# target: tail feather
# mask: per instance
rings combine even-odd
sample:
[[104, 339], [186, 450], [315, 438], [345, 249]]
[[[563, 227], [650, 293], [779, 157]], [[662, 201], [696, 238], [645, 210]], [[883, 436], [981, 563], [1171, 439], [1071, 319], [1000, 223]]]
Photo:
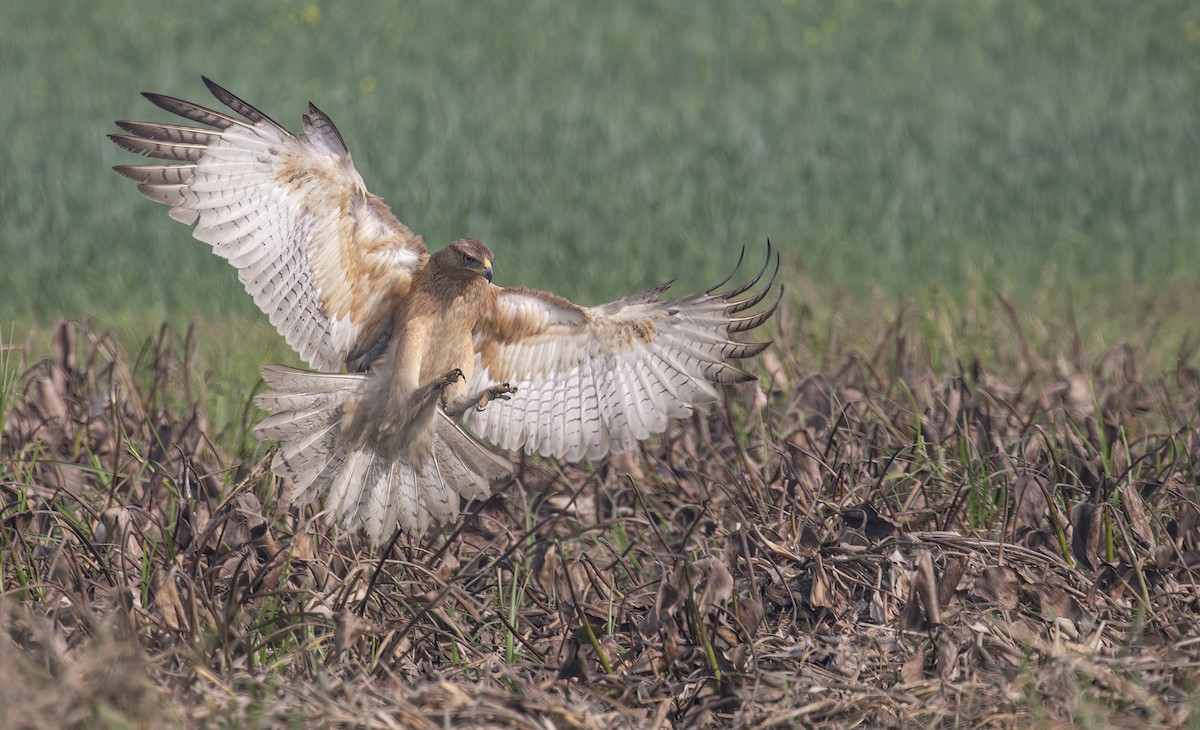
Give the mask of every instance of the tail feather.
[[[410, 493], [416, 489], [415, 473], [409, 464], [396, 461], [392, 463], [388, 471], [389, 482], [386, 489], [380, 490], [381, 494], [376, 497], [376, 503], [371, 510], [367, 512], [368, 519], [366, 531], [373, 541], [378, 542], [392, 532], [401, 521], [402, 495]], [[424, 530], [418, 522], [416, 529]]]
[[[332, 424], [324, 428], [297, 436], [278, 451], [273, 462], [273, 471], [298, 481], [305, 473], [313, 471], [314, 464], [320, 460], [326, 460], [339, 449], [336, 442], [337, 430], [336, 424]], [[268, 438], [260, 434], [259, 438]]]
[[348, 389], [325, 393], [299, 393], [285, 394], [274, 390], [265, 392], [256, 397], [255, 402], [260, 408], [274, 413], [289, 412], [296, 412], [310, 410], [329, 410], [338, 408], [346, 399], [356, 391]]
[[349, 529], [362, 528], [375, 545], [384, 542], [397, 527], [413, 535], [423, 534], [430, 526], [451, 521], [459, 511], [459, 495], [471, 499], [488, 496], [492, 482], [511, 476], [512, 464], [479, 443], [437, 407], [431, 420], [403, 430], [414, 438], [400, 445], [385, 441], [377, 429], [383, 424], [355, 424], [353, 434], [343, 433], [347, 401], [358, 396], [370, 404], [385, 396], [377, 392], [373, 375], [330, 375], [277, 366], [264, 367], [264, 377], [271, 389], [259, 396], [255, 402], [272, 413], [255, 428], [258, 437], [284, 441], [271, 466], [274, 472], [295, 482], [294, 503], [305, 504], [324, 493], [326, 510], [334, 520]]
[[348, 453], [340, 471], [334, 475], [328, 490], [325, 508], [344, 522], [361, 511], [359, 502], [366, 491], [378, 482], [378, 469], [372, 469], [376, 460], [373, 450], [362, 448], [352, 450]]
[[330, 393], [340, 390], [353, 390], [369, 377], [364, 374], [350, 374], [324, 373], [281, 365], [266, 365], [262, 370], [264, 381], [272, 387], [286, 394], [296, 395]]
[[433, 462], [437, 472], [437, 479], [442, 488], [435, 496], [449, 502], [448, 492], [457, 492], [472, 498], [486, 496], [488, 484], [485, 478], [472, 470], [455, 454], [445, 439], [436, 439], [434, 447], [434, 457]]
[[453, 457], [472, 473], [483, 477], [484, 481], [478, 492], [467, 496], [474, 498], [483, 497], [490, 493], [490, 487], [486, 482], [506, 479], [512, 475], [513, 469], [511, 462], [488, 449], [476, 439], [470, 435], [440, 409], [437, 433], [449, 450]]
[[358, 515], [366, 533], [376, 542], [395, 526], [397, 497], [402, 493], [395, 481], [397, 474], [397, 463], [389, 463], [372, 450], [370, 467], [367, 471], [365, 479], [358, 485], [357, 503], [353, 510], [344, 511], [341, 516], [343, 525], [352, 530], [355, 526], [354, 521]]
[[279, 440], [290, 438], [297, 433], [305, 433], [314, 431], [334, 425], [340, 416], [336, 408], [311, 408], [306, 410], [286, 411], [277, 413], [262, 420], [255, 429], [260, 438]]
[[[264, 381], [272, 388], [254, 398], [257, 406], [274, 414], [263, 421], [256, 430], [261, 429], [269, 422], [272, 426], [283, 414], [309, 411], [325, 411], [340, 412], [340, 406], [366, 383], [368, 376], [357, 374], [333, 374], [317, 373], [279, 365], [270, 365], [263, 368]], [[285, 432], [278, 436], [265, 437], [286, 440], [290, 435]], [[298, 428], [297, 433], [305, 430]]]
[[322, 459], [314, 459], [311, 466], [307, 470], [301, 471], [297, 478], [293, 478], [294, 488], [292, 502], [300, 506], [306, 505], [317, 499], [321, 493], [327, 491], [335, 476], [339, 473], [346, 458], [346, 451], [342, 448], [332, 447], [332, 451]]
[[368, 535], [377, 543], [387, 538], [397, 522], [413, 534], [422, 534], [429, 527], [430, 515], [423, 507], [421, 496], [423, 485], [416, 470], [412, 464], [397, 460], [391, 464], [391, 473], [399, 477], [390, 483], [390, 495], [396, 515], [395, 522], [377, 526], [377, 531], [368, 530]]

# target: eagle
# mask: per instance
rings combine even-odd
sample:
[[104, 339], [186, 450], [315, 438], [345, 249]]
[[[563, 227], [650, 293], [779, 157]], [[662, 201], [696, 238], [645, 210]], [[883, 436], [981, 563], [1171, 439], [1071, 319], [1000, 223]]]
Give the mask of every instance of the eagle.
[[268, 388], [256, 400], [268, 415], [254, 429], [260, 439], [282, 442], [271, 461], [274, 474], [292, 481], [293, 502], [302, 506], [324, 496], [326, 513], [348, 530], [361, 528], [376, 546], [398, 530], [416, 536], [458, 517], [461, 498], [483, 498], [513, 471], [511, 461], [484, 444], [573, 462], [623, 453], [719, 396], [715, 386], [756, 379], [737, 363], [758, 354], [770, 344], [734, 339], [766, 322], [778, 306], [783, 290], [752, 312], [773, 291], [780, 258], [769, 249], [762, 270], [745, 284], [726, 289], [731, 278], [704, 292], [664, 301], [667, 283], [596, 307], [582, 307], [549, 292], [493, 285], [494, 254], [481, 242], [465, 237], [434, 253], [364, 184], [341, 134], [329, 117], [310, 102], [301, 134], [294, 134], [251, 105], [204, 77], [205, 86], [229, 111], [219, 111], [164, 94], [144, 93], [149, 102], [198, 126], [117, 120], [124, 133], [108, 135], [119, 147], [166, 163], [115, 166], [148, 199], [170, 206], [170, 218], [195, 227], [192, 234], [233, 265], [251, 298], [312, 371], [270, 364], [262, 370]]

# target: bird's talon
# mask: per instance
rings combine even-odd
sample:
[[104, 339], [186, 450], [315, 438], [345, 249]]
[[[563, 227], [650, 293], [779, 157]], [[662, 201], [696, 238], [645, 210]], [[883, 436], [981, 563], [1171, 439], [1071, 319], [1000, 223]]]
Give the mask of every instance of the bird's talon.
[[507, 400], [511, 399], [512, 394], [517, 392], [517, 388], [505, 383], [500, 385], [488, 388], [481, 397], [475, 407], [476, 412], [482, 412], [490, 402], [494, 400]]
[[445, 388], [460, 380], [465, 380], [465, 377], [460, 368], [455, 368], [449, 371], [448, 371], [438, 378], [437, 382], [438, 388]]

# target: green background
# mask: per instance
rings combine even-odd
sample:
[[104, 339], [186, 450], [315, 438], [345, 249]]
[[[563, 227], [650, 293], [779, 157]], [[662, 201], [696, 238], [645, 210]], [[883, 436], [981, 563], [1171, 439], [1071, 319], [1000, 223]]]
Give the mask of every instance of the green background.
[[768, 238], [783, 247], [789, 279], [847, 290], [908, 294], [934, 286], [954, 293], [971, 281], [1012, 288], [1066, 284], [1084, 292], [1129, 285], [1154, 289], [1195, 285], [1200, 238], [1200, 8], [1195, 2], [686, 2], [666, 3], [464, 2], [344, 3], [307, 2], [12, 2], [0, 8], [0, 322], [27, 326], [90, 313], [135, 332], [190, 319], [257, 322], [261, 319], [230, 268], [108, 168], [137, 160], [104, 140], [115, 118], [167, 120], [137, 94], [147, 89], [213, 104], [198, 77], [208, 75], [295, 130], [309, 99], [336, 120], [368, 185], [435, 249], [460, 235], [481, 238], [496, 252], [497, 284], [546, 287], [588, 305], [673, 277], [689, 290], [723, 278], [744, 245], [756, 255]]

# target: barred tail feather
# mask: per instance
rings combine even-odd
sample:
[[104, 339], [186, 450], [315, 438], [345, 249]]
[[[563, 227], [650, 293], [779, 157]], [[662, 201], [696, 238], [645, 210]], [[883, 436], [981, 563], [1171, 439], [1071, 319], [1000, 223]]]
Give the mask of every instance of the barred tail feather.
[[272, 413], [255, 428], [256, 436], [285, 442], [273, 458], [272, 471], [294, 481], [293, 503], [303, 505], [325, 494], [325, 510], [346, 529], [362, 528], [376, 546], [385, 541], [397, 527], [417, 537], [432, 526], [452, 521], [459, 511], [459, 495], [471, 499], [488, 496], [492, 482], [511, 476], [512, 466], [507, 460], [491, 452], [450, 419], [440, 408], [434, 409], [432, 422], [416, 427], [433, 429], [428, 449], [386, 450], [371, 430], [353, 439], [342, 439], [343, 409], [348, 399], [369, 385], [370, 375], [330, 375], [276, 366], [264, 367], [264, 378], [272, 388], [255, 399], [259, 406]]
[[[435, 435], [435, 455], [460, 494], [473, 498], [485, 497], [490, 493], [490, 482], [505, 479], [512, 475], [513, 467], [509, 460], [496, 454], [468, 433], [444, 412], [439, 409]], [[476, 482], [477, 489], [471, 491], [467, 485], [469, 477], [481, 477], [482, 481]]]

